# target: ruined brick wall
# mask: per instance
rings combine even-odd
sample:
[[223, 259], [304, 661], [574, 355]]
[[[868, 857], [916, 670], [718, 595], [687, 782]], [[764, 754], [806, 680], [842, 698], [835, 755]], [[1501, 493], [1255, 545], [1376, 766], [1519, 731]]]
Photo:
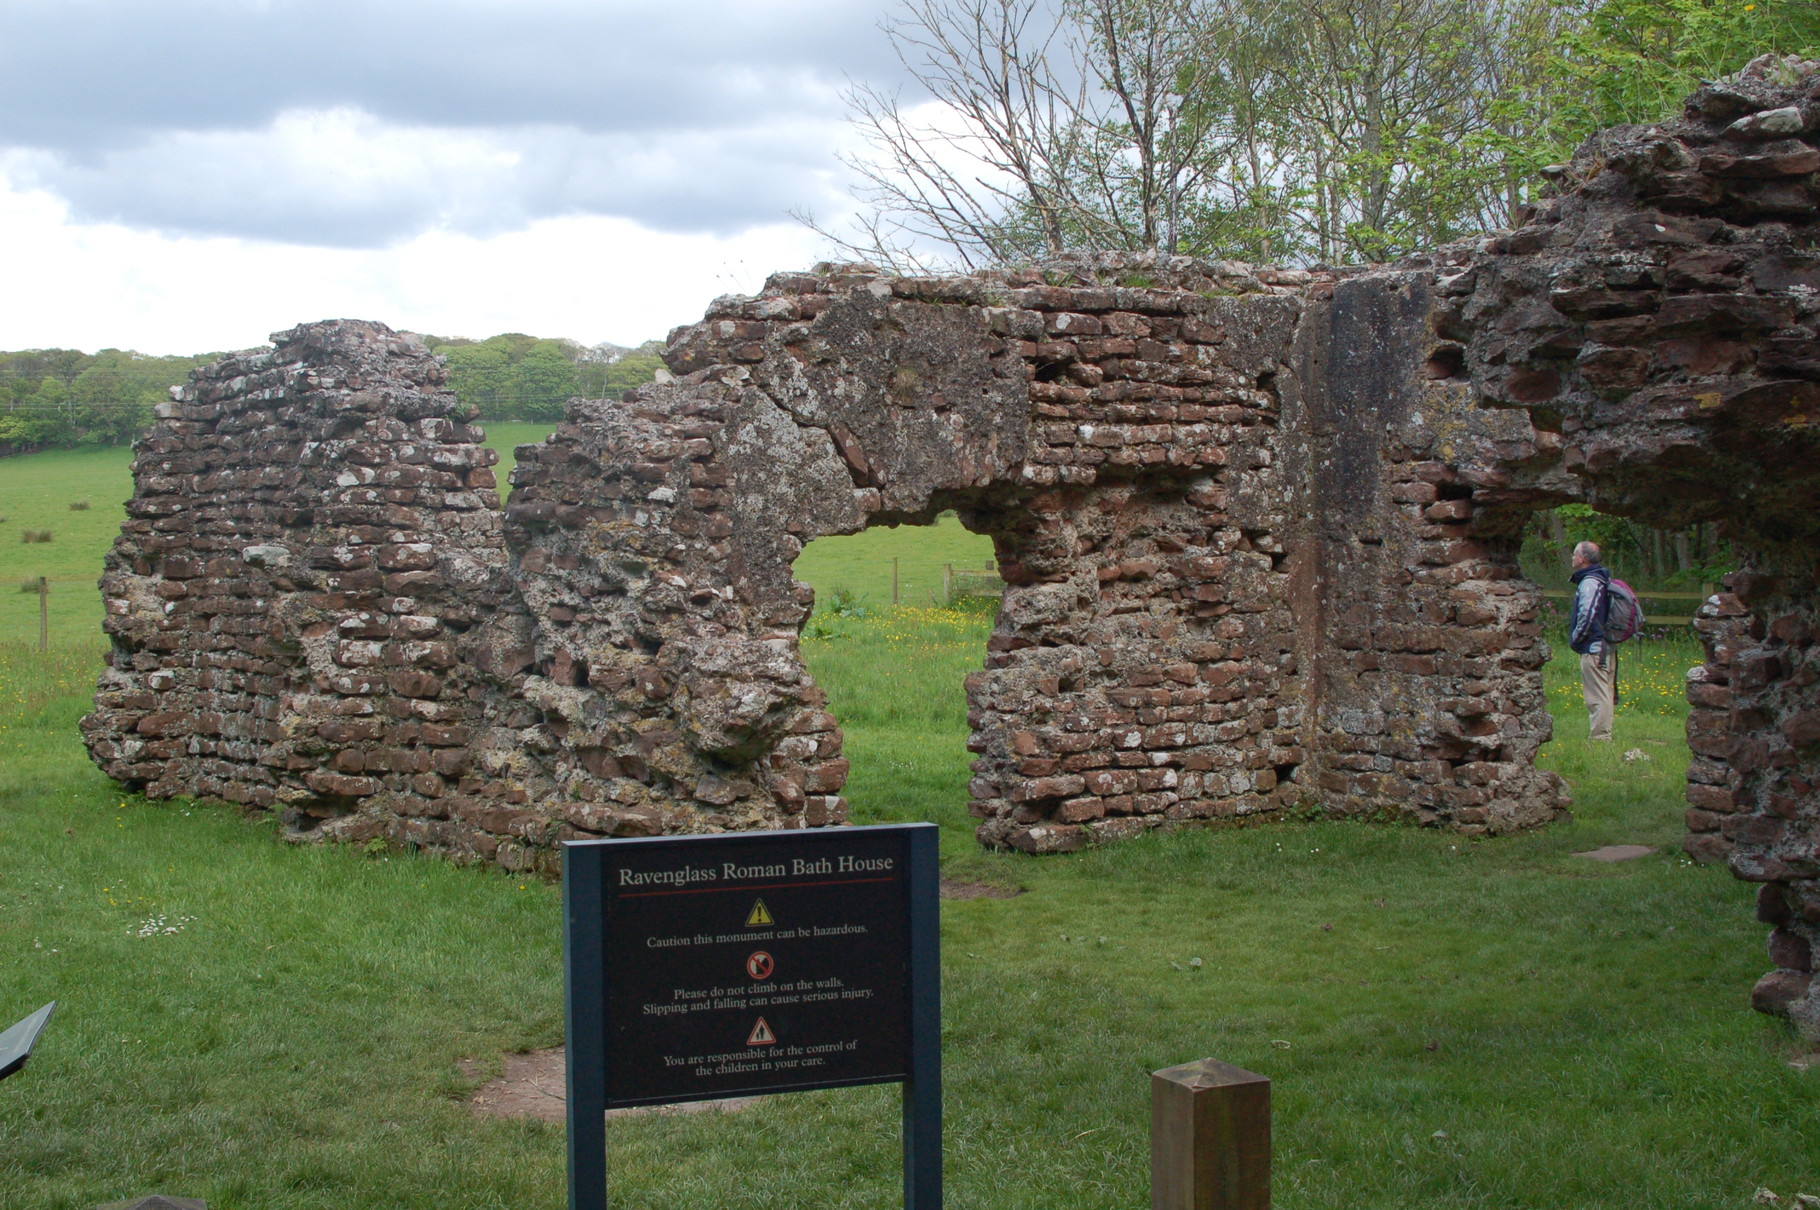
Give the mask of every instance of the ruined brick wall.
[[231, 356], [197, 372], [136, 449], [135, 492], [101, 584], [112, 651], [83, 735], [103, 772], [154, 797], [203, 796], [280, 811], [291, 832], [361, 840], [377, 836], [471, 852], [470, 832], [450, 812], [529, 795], [499, 775], [514, 738], [498, 732], [502, 703], [486, 670], [491, 648], [512, 646], [500, 613], [511, 601], [489, 451], [444, 387], [441, 362], [420, 343], [374, 323], [311, 324], [276, 336], [274, 350]]
[[1603, 509], [1669, 527], [1716, 520], [1746, 566], [1698, 611], [1707, 658], [1689, 677], [1688, 851], [1703, 859], [1726, 859], [1737, 876], [1761, 884], [1760, 916], [1774, 927], [1768, 951], [1777, 968], [1758, 985], [1758, 1007], [1793, 1016], [1811, 1037], [1820, 1037], [1820, 983], [1813, 975], [1813, 952], [1820, 939], [1820, 661], [1816, 611], [1820, 572], [1820, 122], [1820, 64], [1767, 58], [1690, 96], [1679, 120], [1606, 133], [1556, 171], [1558, 187], [1527, 226], [1493, 240], [1436, 318], [1439, 329], [1463, 343], [1472, 382], [1488, 402], [1526, 410], [1540, 428], [1559, 434], [1557, 455], [1512, 466], [1500, 490], [1506, 500], [1584, 499]]
[[1442, 495], [1458, 472], [1436, 459], [1439, 437], [1490, 460], [1498, 438], [1534, 439], [1522, 416], [1476, 411], [1461, 383], [1432, 383], [1423, 372], [1428, 271], [1353, 277], [1246, 273], [1188, 262], [1151, 267], [1143, 286], [1121, 262], [1075, 263], [1064, 287], [1032, 274], [909, 280], [856, 270], [775, 277], [758, 298], [728, 300], [670, 342], [676, 384], [644, 389], [624, 406], [582, 404], [548, 444], [523, 451], [506, 529], [539, 643], [525, 693], [558, 731], [561, 784], [571, 825], [613, 831], [632, 813], [669, 829], [812, 825], [844, 819], [839, 731], [796, 648], [812, 597], [788, 570], [805, 542], [879, 523], [926, 522], [947, 507], [994, 540], [1008, 587], [982, 672], [969, 679], [974, 808], [982, 841], [1046, 853], [1179, 820], [1262, 815], [1300, 804], [1498, 831], [1544, 821], [1566, 806], [1562, 783], [1529, 763], [1549, 729], [1540, 701], [1534, 597], [1466, 534], [1470, 511]]
[[1299, 805], [1494, 833], [1547, 821], [1567, 805], [1563, 784], [1532, 764], [1547, 734], [1536, 590], [1516, 577], [1516, 538], [1529, 511], [1576, 498], [1663, 526], [1718, 519], [1749, 563], [1700, 613], [1708, 660], [1690, 679], [1689, 849], [1759, 883], [1773, 962], [1756, 1000], [1820, 1037], [1820, 657], [1815, 654], [1820, 556], [1820, 65], [1767, 60], [1694, 95], [1682, 120], [1604, 134], [1558, 171], [1556, 192], [1522, 229], [1373, 272], [1280, 272], [1178, 259], [1076, 258], [1034, 271], [901, 279], [854, 267], [774, 277], [758, 297], [725, 299], [669, 343], [674, 380], [616, 403], [578, 402], [550, 441], [522, 449], [511, 508], [501, 518], [478, 431], [463, 422], [426, 349], [378, 324], [310, 324], [200, 372], [139, 446], [133, 503], [103, 582], [114, 649], [84, 736], [108, 774], [153, 796], [205, 795], [283, 811], [293, 834], [402, 841], [519, 868], [553, 869], [564, 837], [832, 824], [845, 818], [840, 730], [797, 650], [812, 597], [789, 568], [813, 538], [958, 513], [994, 541], [1009, 588], [981, 670], [968, 683], [981, 840], [1046, 853], [1179, 820], [1269, 815]]
[[860, 270], [784, 276], [674, 335], [669, 357], [679, 379], [616, 403], [578, 403], [550, 441], [523, 450], [503, 525], [479, 448], [423, 348], [374, 324], [311, 325], [282, 336], [275, 353], [230, 359], [203, 372], [139, 451], [138, 494], [105, 583], [117, 651], [86, 733], [104, 769], [153, 795], [200, 793], [283, 810], [295, 833], [411, 842], [513, 865], [550, 867], [563, 837], [824, 824], [845, 819], [842, 737], [797, 649], [812, 597], [789, 570], [805, 542], [882, 523], [926, 522], [948, 507], [994, 540], [1009, 589], [981, 671], [969, 681], [974, 808], [984, 843], [1051, 852], [1180, 820], [1266, 815], [1300, 805], [1495, 832], [1547, 820], [1566, 805], [1561, 783], [1529, 763], [1549, 729], [1539, 698], [1533, 596], [1475, 539], [1458, 476], [1535, 433], [1518, 413], [1478, 411], [1463, 386], [1424, 372], [1430, 272], [1266, 275], [1182, 260], [1135, 272], [1120, 261], [1085, 261], [1037, 274], [906, 280]]

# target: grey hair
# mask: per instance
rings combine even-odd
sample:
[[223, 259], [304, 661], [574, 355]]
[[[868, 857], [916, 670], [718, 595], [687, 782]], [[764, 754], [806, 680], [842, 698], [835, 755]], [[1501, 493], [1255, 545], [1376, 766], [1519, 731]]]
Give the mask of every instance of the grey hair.
[[1597, 563], [1601, 557], [1601, 551], [1598, 545], [1590, 540], [1578, 542], [1572, 552], [1574, 557], [1584, 559], [1592, 563]]

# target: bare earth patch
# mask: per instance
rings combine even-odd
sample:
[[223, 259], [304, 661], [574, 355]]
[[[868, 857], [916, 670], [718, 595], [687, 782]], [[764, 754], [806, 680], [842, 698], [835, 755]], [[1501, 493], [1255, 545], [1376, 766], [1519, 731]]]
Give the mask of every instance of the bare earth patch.
[[[467, 1100], [476, 1115], [536, 1119], [555, 1122], [566, 1119], [565, 1048], [557, 1047], [521, 1054], [507, 1054], [503, 1075], [479, 1087]], [[712, 1110], [735, 1111], [752, 1104], [757, 1098], [746, 1097], [667, 1105], [607, 1110], [607, 1119], [662, 1113], [686, 1113]], [[464, 1060], [460, 1066], [466, 1075], [476, 1074], [477, 1060]]]
[[1635, 859], [1651, 855], [1656, 851], [1653, 847], [1633, 844], [1603, 846], [1594, 850], [1579, 852], [1572, 855], [1600, 862], [1612, 863]]
[[987, 883], [942, 879], [939, 885], [939, 895], [942, 900], [964, 900], [980, 898], [995, 898], [1002, 899], [1015, 897], [1025, 892], [1020, 888], [1011, 888]]

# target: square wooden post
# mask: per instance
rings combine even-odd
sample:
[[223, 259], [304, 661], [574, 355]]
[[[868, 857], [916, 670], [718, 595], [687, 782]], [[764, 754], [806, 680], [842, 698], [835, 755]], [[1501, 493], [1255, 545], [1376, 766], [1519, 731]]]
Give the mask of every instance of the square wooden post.
[[1269, 1210], [1271, 1156], [1269, 1079], [1210, 1058], [1156, 1071], [1152, 1076], [1151, 1179], [1151, 1210]]

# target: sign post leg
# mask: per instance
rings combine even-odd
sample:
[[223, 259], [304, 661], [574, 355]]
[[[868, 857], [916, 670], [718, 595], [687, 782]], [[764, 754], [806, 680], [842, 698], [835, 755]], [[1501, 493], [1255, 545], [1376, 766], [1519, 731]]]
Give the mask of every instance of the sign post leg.
[[910, 1014], [911, 1072], [903, 1087], [904, 1198], [906, 1210], [939, 1210], [942, 1204], [941, 1042], [938, 865], [938, 829], [931, 826], [917, 829], [910, 834], [910, 906], [909, 931], [912, 998]]
[[565, 946], [567, 1146], [569, 1210], [606, 1210], [605, 1069], [605, 981], [601, 902], [600, 867], [597, 862], [571, 861], [565, 848], [563, 865]]

